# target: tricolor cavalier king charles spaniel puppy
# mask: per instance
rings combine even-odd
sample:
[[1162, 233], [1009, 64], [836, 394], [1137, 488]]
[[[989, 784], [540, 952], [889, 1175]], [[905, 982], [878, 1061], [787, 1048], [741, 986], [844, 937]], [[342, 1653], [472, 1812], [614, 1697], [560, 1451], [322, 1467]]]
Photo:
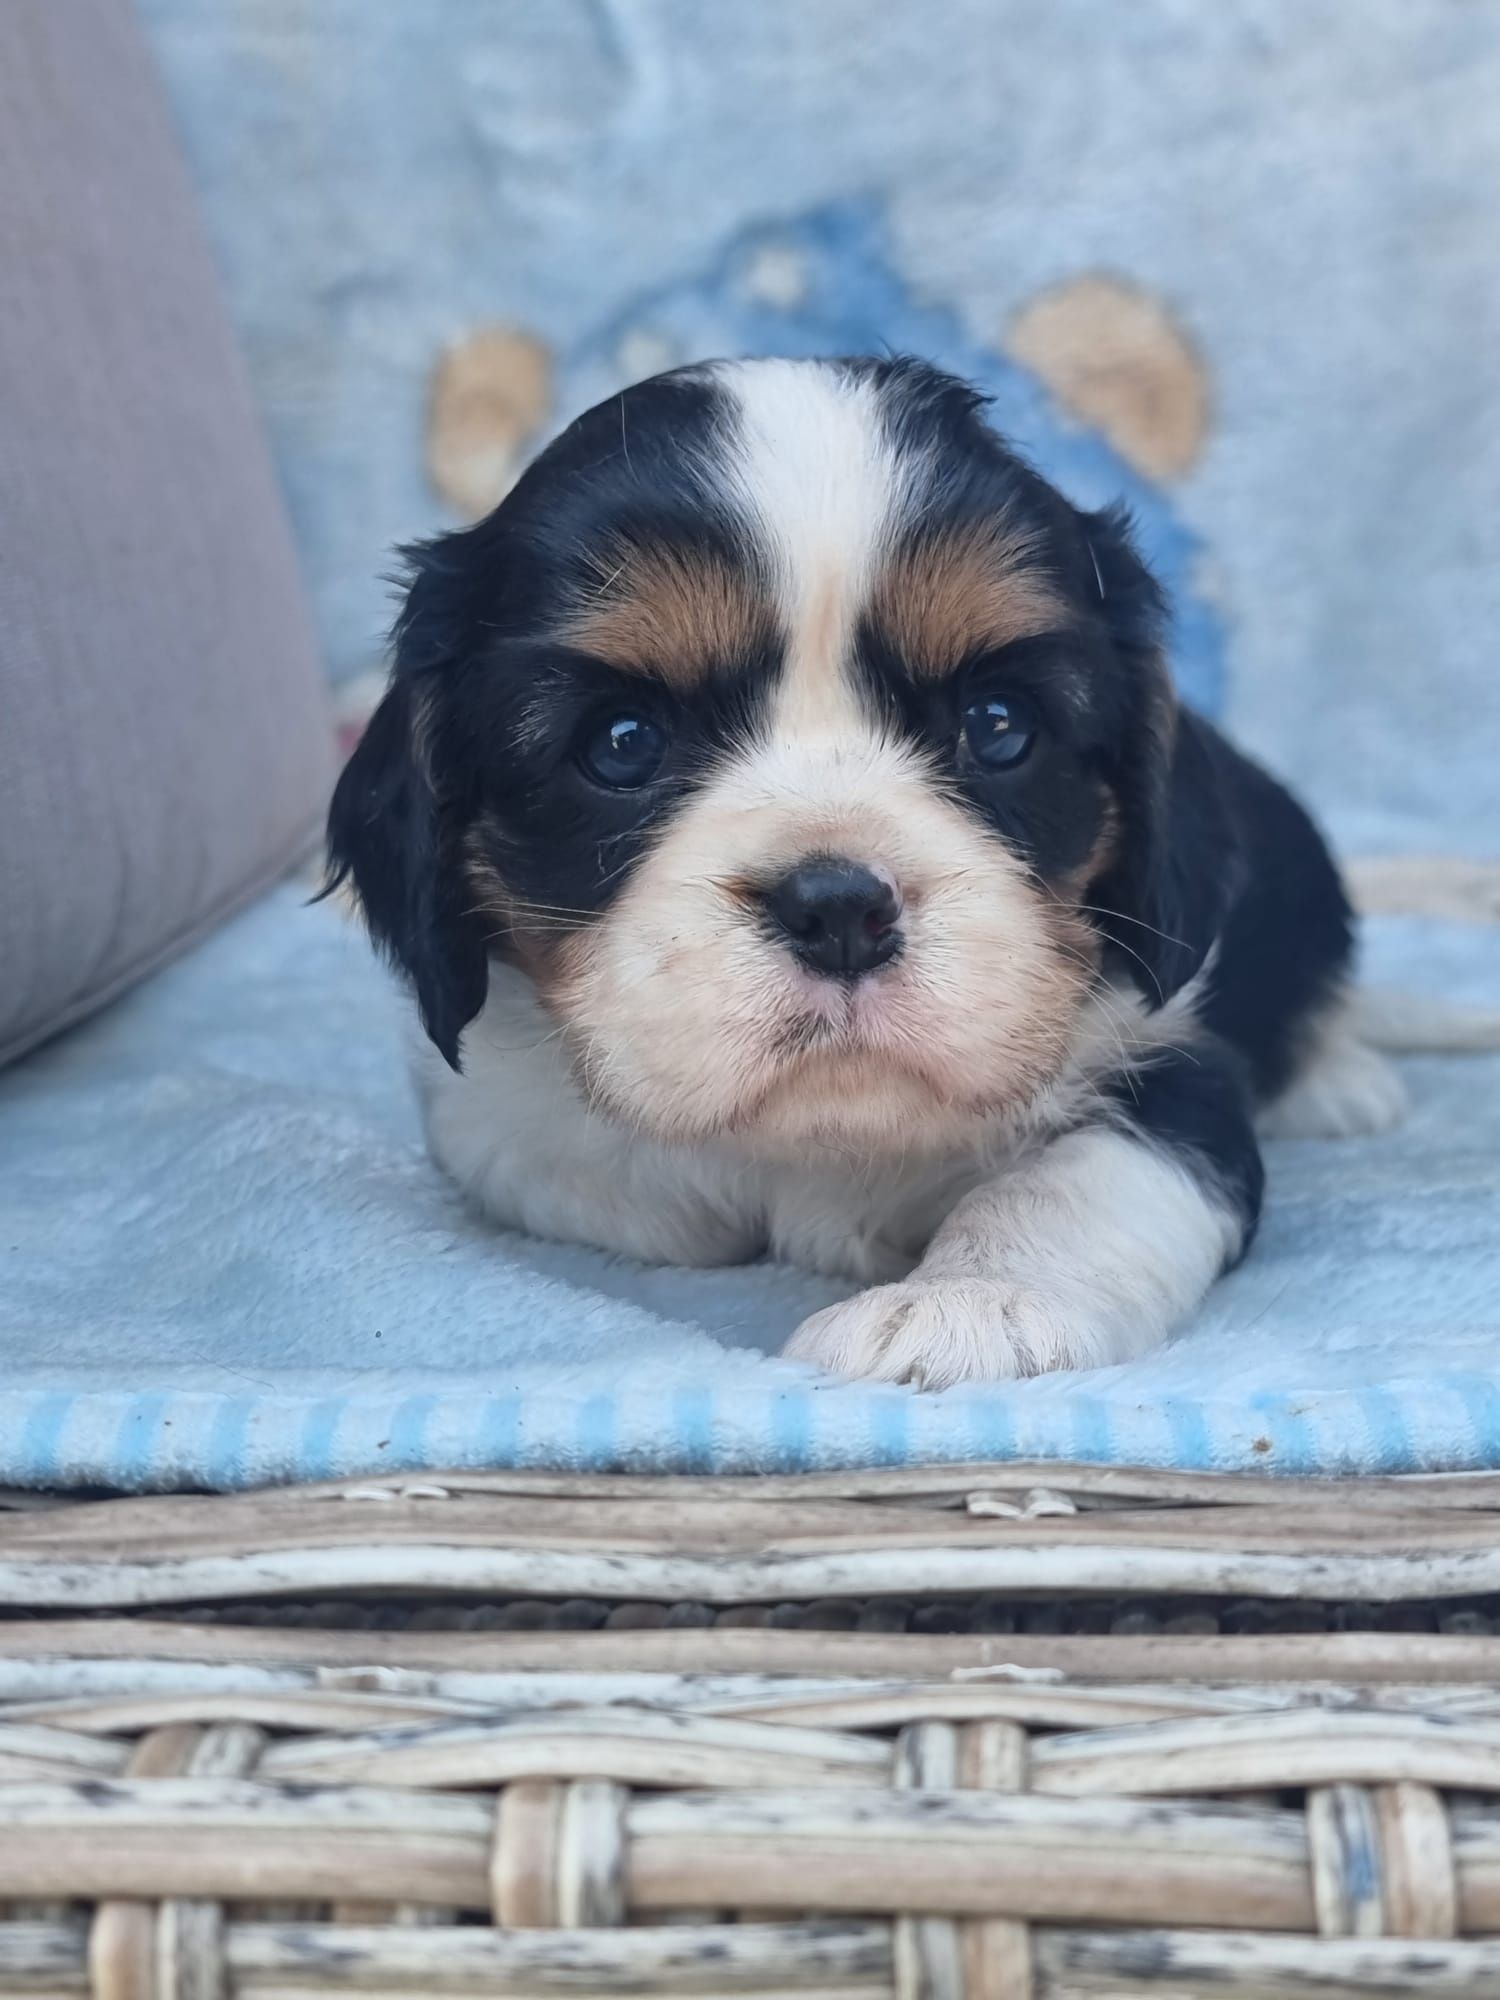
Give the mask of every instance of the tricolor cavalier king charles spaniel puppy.
[[1295, 800], [1175, 699], [1163, 657], [1164, 602], [1118, 511], [1078, 512], [990, 430], [974, 390], [912, 359], [706, 363], [643, 382], [579, 418], [544, 451], [487, 520], [413, 549], [389, 689], [339, 783], [329, 821], [333, 881], [351, 877], [374, 937], [408, 975], [427, 1035], [419, 1077], [433, 1155], [497, 1222], [649, 1260], [702, 1266], [774, 1256], [864, 1287], [797, 1329], [786, 1352], [829, 1371], [932, 1387], [1123, 1361], [1155, 1346], [1251, 1244], [1263, 1195], [1255, 1120], [1268, 1112], [1290, 1130], [1373, 1128], [1399, 1109], [1394, 1076], [1348, 1026], [1351, 910], [1321, 838]]

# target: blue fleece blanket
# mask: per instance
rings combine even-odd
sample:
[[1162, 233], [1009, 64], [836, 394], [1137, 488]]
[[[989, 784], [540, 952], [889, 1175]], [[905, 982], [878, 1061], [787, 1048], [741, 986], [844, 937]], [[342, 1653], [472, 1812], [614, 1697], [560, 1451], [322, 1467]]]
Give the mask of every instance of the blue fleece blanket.
[[[838, 1293], [832, 1284], [774, 1266], [705, 1273], [658, 1269], [498, 1233], [467, 1213], [425, 1157], [405, 1077], [406, 1006], [347, 919], [289, 885], [112, 1010], [0, 1078], [0, 1483], [229, 1488], [265, 1480], [465, 1464], [738, 1471], [1030, 1456], [1278, 1471], [1388, 1471], [1500, 1463], [1500, 1057], [1421, 1059], [1407, 1065], [1415, 1113], [1394, 1138], [1272, 1146], [1270, 1211], [1256, 1251], [1179, 1337], [1155, 1356], [1099, 1372], [938, 1394], [825, 1382], [773, 1357], [799, 1316]], [[1486, 1005], [1500, 986], [1500, 929], [1389, 919], [1371, 926], [1367, 962], [1378, 980]]]

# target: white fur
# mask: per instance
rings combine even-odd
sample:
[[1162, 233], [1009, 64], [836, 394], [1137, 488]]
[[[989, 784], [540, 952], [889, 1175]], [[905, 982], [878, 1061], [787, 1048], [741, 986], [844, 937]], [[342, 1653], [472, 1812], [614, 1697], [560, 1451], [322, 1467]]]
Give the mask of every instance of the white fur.
[[1152, 1347], [1201, 1299], [1239, 1243], [1240, 1223], [1209, 1186], [1166, 1154], [1125, 1133], [1099, 1127], [1058, 1137], [961, 1200], [908, 1280], [868, 1290], [809, 1318], [794, 1336], [787, 1354], [829, 1371], [938, 1389], [964, 1380], [1004, 1378], [1121, 1362]]
[[1058, 1132], [1089, 1103], [1093, 1074], [1151, 1046], [1151, 1016], [1131, 1015], [1122, 995], [1085, 1015], [1077, 1058], [1019, 1121], [993, 1121], [981, 1139], [944, 1155], [876, 1160], [829, 1147], [808, 1147], [797, 1159], [765, 1160], [730, 1143], [668, 1144], [622, 1127], [590, 1109], [577, 1088], [561, 1043], [525, 977], [511, 968], [495, 967], [487, 1007], [464, 1037], [465, 1073], [456, 1076], [428, 1049], [418, 1059], [432, 1153], [494, 1220], [547, 1237], [593, 1244], [647, 1260], [702, 1265], [744, 1261], [762, 1253], [877, 1287], [807, 1321], [787, 1351], [831, 1370], [929, 1385], [1115, 1362], [1152, 1346], [1200, 1299], [1237, 1243], [1238, 1223], [1209, 1187], [1147, 1141], [1104, 1127]]
[[871, 1282], [909, 1270], [940, 1220], [982, 1171], [974, 1161], [862, 1163], [836, 1151], [814, 1148], [802, 1162], [767, 1165], [729, 1145], [662, 1143], [603, 1118], [583, 1101], [556, 1033], [522, 973], [497, 965], [484, 1011], [463, 1037], [464, 1073], [456, 1076], [425, 1042], [416, 1049], [418, 1085], [432, 1154], [486, 1214], [503, 1224], [551, 1239], [592, 1244], [646, 1260], [697, 1266], [742, 1262], [766, 1252], [809, 1269]]
[[791, 650], [783, 680], [784, 691], [791, 691], [804, 727], [815, 718], [818, 700], [839, 684], [850, 625], [865, 597], [880, 552], [901, 512], [917, 467], [893, 453], [872, 385], [813, 362], [785, 360], [719, 364], [713, 373], [736, 411], [736, 437], [726, 466], [722, 469], [756, 539], [771, 557]]
[[1340, 1001], [1317, 1025], [1293, 1084], [1261, 1113], [1256, 1123], [1264, 1136], [1289, 1139], [1348, 1137], [1385, 1132], [1400, 1123], [1409, 1107], [1405, 1087], [1393, 1066], [1362, 1039], [1357, 1010], [1349, 1001]]
[[432, 1155], [487, 1215], [508, 1226], [554, 1240], [586, 1243], [650, 1261], [702, 1266], [747, 1261], [765, 1246], [751, 1204], [738, 1198], [738, 1176], [688, 1148], [663, 1145], [597, 1114], [580, 1095], [557, 1032], [523, 973], [493, 964], [487, 1004], [463, 1036], [464, 1073], [456, 1075], [424, 1041], [415, 1054], [418, 1085]]

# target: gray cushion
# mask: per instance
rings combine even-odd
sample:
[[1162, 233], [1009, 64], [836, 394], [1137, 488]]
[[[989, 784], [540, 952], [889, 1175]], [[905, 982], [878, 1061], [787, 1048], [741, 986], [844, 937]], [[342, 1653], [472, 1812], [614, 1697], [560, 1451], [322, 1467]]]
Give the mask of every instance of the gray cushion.
[[285, 871], [314, 836], [328, 776], [329, 738], [322, 686], [280, 500], [164, 109], [128, 0], [26, 0], [0, 7], [0, 656], [0, 1061], [97, 1006]]

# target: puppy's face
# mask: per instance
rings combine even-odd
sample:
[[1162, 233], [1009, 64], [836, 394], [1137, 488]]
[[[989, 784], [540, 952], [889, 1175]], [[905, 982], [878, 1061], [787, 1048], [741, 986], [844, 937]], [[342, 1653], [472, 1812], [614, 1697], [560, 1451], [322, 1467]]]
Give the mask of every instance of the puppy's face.
[[335, 868], [352, 873], [374, 930], [412, 975], [430, 1035], [450, 1060], [484, 997], [489, 958], [522, 966], [559, 1026], [583, 1090], [608, 1114], [666, 1138], [726, 1137], [772, 1154], [818, 1141], [869, 1154], [945, 1146], [1030, 1103], [1067, 1062], [1078, 1015], [1112, 936], [1147, 969], [1158, 1000], [1193, 969], [1190, 943], [1141, 950], [1153, 930], [1173, 708], [1156, 652], [1157, 594], [1114, 517], [1081, 517], [1002, 446], [963, 386], [911, 362], [713, 364], [647, 382], [587, 414], [552, 444], [488, 521], [417, 551], [391, 691], [341, 782], [330, 825]]

